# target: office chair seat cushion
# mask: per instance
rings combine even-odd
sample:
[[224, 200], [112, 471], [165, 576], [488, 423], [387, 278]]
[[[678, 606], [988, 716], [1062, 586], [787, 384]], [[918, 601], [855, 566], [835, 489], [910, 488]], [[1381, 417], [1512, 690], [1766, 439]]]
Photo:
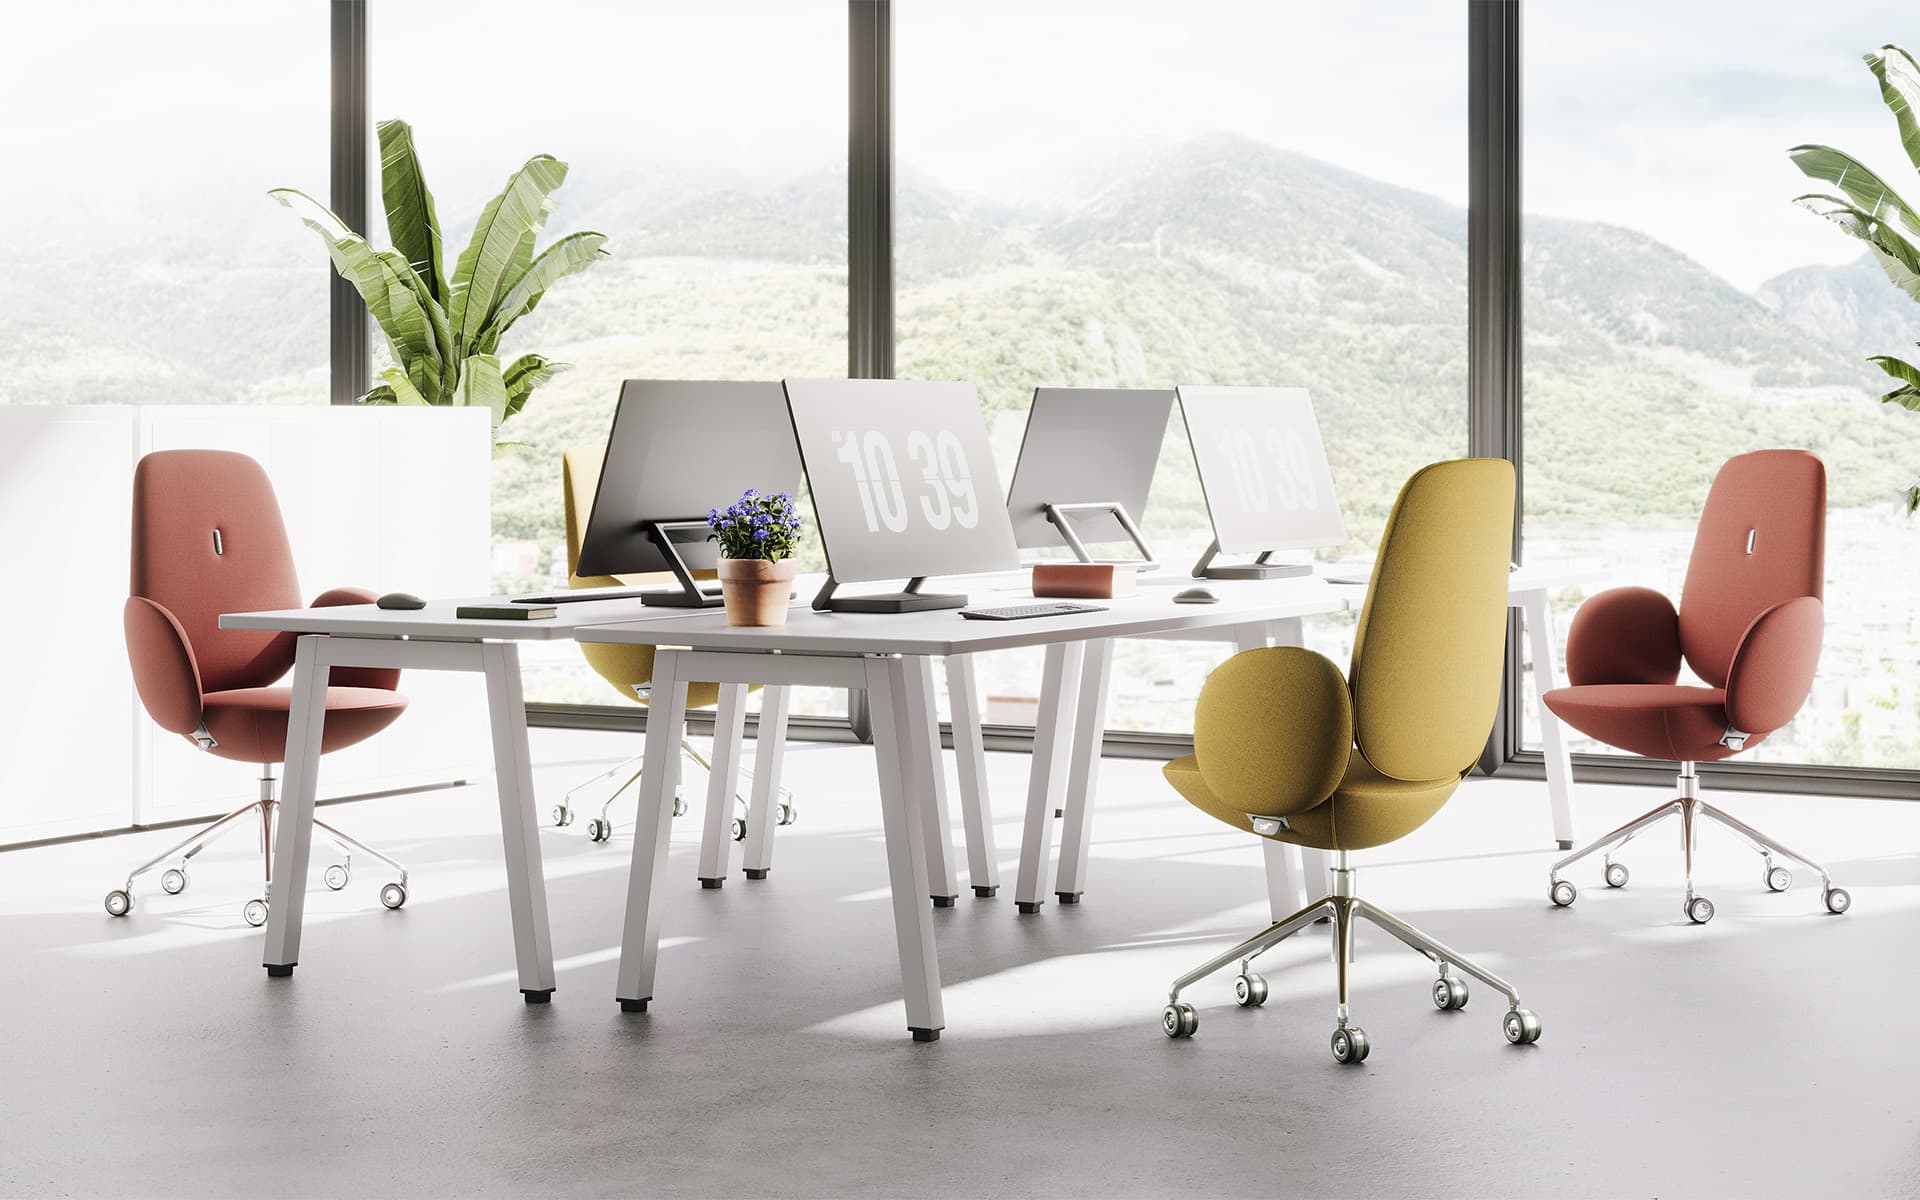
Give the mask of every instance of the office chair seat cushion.
[[[218, 744], [210, 751], [220, 757], [252, 763], [284, 762], [292, 696], [291, 687], [241, 688], [209, 693], [204, 698], [204, 724]], [[321, 752], [325, 754], [357, 743], [388, 727], [407, 708], [407, 697], [391, 691], [372, 688], [331, 686], [327, 689], [326, 710]]]
[[[1380, 845], [1402, 838], [1429, 820], [1459, 786], [1460, 776], [1428, 781], [1403, 781], [1386, 776], [1371, 765], [1356, 749], [1350, 753], [1347, 769], [1331, 796], [1317, 807], [1285, 817], [1288, 828], [1266, 836], [1274, 840], [1327, 850], [1358, 850]], [[1168, 780], [1191, 804], [1219, 820], [1247, 832], [1254, 832], [1250, 818], [1215, 795], [1201, 777], [1197, 757], [1190, 755], [1168, 763], [1162, 770]]]
[[[1719, 743], [1729, 727], [1725, 689], [1683, 685], [1637, 684], [1601, 684], [1560, 688], [1545, 694], [1544, 703], [1555, 715], [1578, 730], [1609, 745], [1646, 757], [1686, 762], [1715, 761], [1737, 752]], [[1747, 740], [1749, 748], [1758, 742], [1759, 736]], [[1748, 731], [1761, 736], [1768, 731]]]

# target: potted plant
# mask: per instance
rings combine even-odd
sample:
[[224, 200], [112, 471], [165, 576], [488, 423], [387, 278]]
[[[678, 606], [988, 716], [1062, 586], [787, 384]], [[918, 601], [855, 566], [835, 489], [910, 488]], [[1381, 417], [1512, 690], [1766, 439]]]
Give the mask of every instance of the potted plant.
[[792, 557], [802, 525], [792, 496], [786, 492], [764, 495], [750, 488], [728, 509], [709, 510], [710, 540], [719, 541], [722, 555], [718, 570], [729, 626], [772, 626], [785, 624], [795, 566]]

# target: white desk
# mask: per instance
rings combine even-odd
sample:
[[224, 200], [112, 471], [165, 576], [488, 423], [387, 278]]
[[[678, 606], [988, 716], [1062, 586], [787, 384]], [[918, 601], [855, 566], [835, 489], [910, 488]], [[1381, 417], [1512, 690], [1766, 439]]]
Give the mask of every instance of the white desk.
[[[672, 732], [684, 718], [687, 680], [865, 689], [872, 712], [879, 792], [908, 1029], [916, 1040], [932, 1041], [945, 1026], [930, 906], [930, 864], [946, 858], [945, 788], [935, 716], [931, 660], [1034, 645], [1046, 647], [1043, 691], [1029, 785], [1029, 843], [1051, 839], [1051, 810], [1063, 795], [1074, 746], [1093, 746], [1088, 762], [1096, 759], [1101, 730], [1090, 723], [1076, 733], [1086, 657], [1108, 653], [1107, 639], [1264, 624], [1340, 607], [1329, 585], [1312, 578], [1286, 583], [1217, 583], [1218, 605], [1175, 605], [1162, 593], [1108, 601], [1106, 611], [1041, 620], [998, 622], [967, 621], [953, 611], [898, 614], [824, 614], [795, 609], [784, 628], [732, 628], [719, 613], [591, 626], [575, 631], [580, 641], [657, 645], [644, 761], [661, 761], [673, 753]], [[645, 1011], [654, 996], [672, 798], [665, 772], [642, 776], [616, 997], [626, 1011]]]

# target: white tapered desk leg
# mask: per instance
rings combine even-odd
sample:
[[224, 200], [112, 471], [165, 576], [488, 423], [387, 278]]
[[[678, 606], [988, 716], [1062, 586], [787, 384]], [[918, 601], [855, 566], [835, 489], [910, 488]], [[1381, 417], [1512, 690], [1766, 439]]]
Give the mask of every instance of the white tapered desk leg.
[[925, 781], [930, 791], [917, 798], [929, 803], [922, 825], [929, 876], [930, 898], [935, 907], [952, 907], [957, 899], [958, 887], [951, 842], [951, 828], [944, 763], [940, 739], [931, 658], [920, 656], [905, 660], [912, 678], [911, 715], [916, 734], [912, 745], [921, 757], [914, 763], [914, 774]]
[[491, 642], [480, 647], [488, 696], [508, 890], [520, 990], [528, 1004], [547, 1004], [556, 985], [539, 830], [517, 643]]
[[1083, 893], [1090, 838], [1091, 810], [1097, 788], [1106, 717], [1110, 670], [1115, 647], [1112, 638], [1089, 643], [1083, 660], [1065, 798], [1057, 879], [1054, 889], [1060, 904], [1078, 903]]
[[734, 795], [737, 790], [747, 688], [746, 684], [729, 683], [719, 685], [698, 876], [703, 889], [721, 888], [727, 875], [730, 858]]
[[[1314, 879], [1300, 847], [1263, 838], [1261, 842], [1272, 921], [1280, 921], [1303, 908], [1308, 900], [1309, 880]], [[1263, 648], [1270, 644], [1300, 645], [1302, 641], [1301, 621], [1297, 618], [1278, 621], [1242, 625], [1234, 627], [1234, 642], [1237, 653]], [[1315, 897], [1326, 893], [1314, 892]]]
[[327, 641], [326, 635], [305, 635], [296, 642], [291, 703], [274, 848], [278, 876], [270, 890], [263, 963], [270, 977], [290, 976], [299, 956], [318, 769], [325, 715], [326, 686], [330, 669], [323, 654]]
[[1046, 647], [1031, 761], [1027, 805], [1015, 899], [1018, 910], [1025, 915], [1039, 912], [1052, 885], [1053, 866], [1052, 846], [1054, 810], [1062, 803], [1078, 702], [1079, 682], [1087, 644], [1083, 642], [1050, 644]]
[[770, 871], [774, 834], [781, 802], [781, 779], [790, 701], [790, 688], [786, 685], [771, 685], [763, 690], [758, 724], [752, 790], [743, 871], [748, 879], [765, 879]]
[[[652, 997], [659, 943], [675, 771], [643, 771], [641, 775], [616, 995], [624, 1012], [645, 1012]], [[653, 673], [643, 764], [662, 764], [676, 759], [685, 721], [687, 687], [680, 677], [682, 651], [663, 649], [657, 653]]]
[[908, 1029], [915, 1041], [934, 1041], [945, 1024], [931, 909], [923, 898], [930, 894], [922, 824], [926, 807], [922, 802], [931, 781], [916, 777], [916, 768], [931, 756], [911, 744], [925, 737], [918, 721], [911, 719], [920, 682], [906, 658], [878, 657], [866, 659], [867, 693], [872, 723], [893, 913]]
[[1564, 730], [1557, 718], [1544, 706], [1543, 697], [1559, 686], [1549, 600], [1545, 589], [1534, 589], [1524, 593], [1523, 605], [1536, 692], [1537, 716], [1542, 738], [1546, 781], [1550, 803], [1553, 834], [1559, 849], [1568, 850], [1575, 845], [1573, 816], [1571, 806], [1572, 780], [1571, 762]]
[[977, 898], [996, 896], [1000, 882], [989, 797], [977, 683], [971, 655], [945, 659], [957, 770], [971, 885]]

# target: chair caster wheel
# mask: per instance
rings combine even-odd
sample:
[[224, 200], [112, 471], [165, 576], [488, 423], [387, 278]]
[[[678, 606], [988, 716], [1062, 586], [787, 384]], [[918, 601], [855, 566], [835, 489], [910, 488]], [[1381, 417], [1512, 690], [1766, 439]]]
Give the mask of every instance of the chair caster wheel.
[[1469, 994], [1467, 984], [1460, 977], [1452, 975], [1442, 975], [1434, 981], [1431, 991], [1431, 997], [1437, 1009], [1444, 1011], [1463, 1009], [1467, 1005]]
[[351, 879], [350, 870], [343, 865], [336, 864], [328, 867], [323, 874], [323, 881], [328, 889], [337, 892], [347, 887]]
[[1357, 1026], [1337, 1028], [1331, 1039], [1331, 1050], [1335, 1061], [1343, 1065], [1359, 1063], [1366, 1058], [1370, 1050], [1370, 1044], [1363, 1030]]
[[408, 891], [403, 883], [393, 882], [386, 885], [381, 889], [380, 896], [381, 903], [390, 910], [397, 910], [404, 906], [408, 898]]
[[603, 843], [609, 841], [611, 837], [612, 827], [610, 821], [598, 818], [590, 819], [587, 830], [590, 841], [594, 843]]
[[685, 815], [688, 810], [687, 802], [677, 793], [673, 799], [671, 812], [673, 817], [679, 817]]
[[1268, 984], [1264, 977], [1256, 973], [1247, 972], [1239, 975], [1235, 980], [1234, 986], [1236, 1003], [1242, 1007], [1258, 1007], [1264, 1004], [1269, 994]]
[[567, 805], [561, 805], [553, 808], [550, 815], [553, 826], [557, 828], [571, 825], [573, 818], [572, 810]]
[[1193, 1006], [1184, 1002], [1171, 1002], [1163, 1008], [1162, 1021], [1162, 1028], [1167, 1037], [1175, 1039], [1190, 1038], [1197, 1030], [1198, 1022], [1197, 1013]]
[[1790, 888], [1792, 881], [1792, 874], [1784, 867], [1772, 867], [1767, 870], [1765, 877], [1765, 884], [1769, 891], [1777, 893], [1786, 891]]
[[183, 892], [189, 884], [189, 877], [184, 869], [176, 868], [170, 868], [161, 875], [161, 887], [166, 894], [177, 895]]
[[744, 841], [747, 836], [747, 823], [744, 818], [732, 818], [731, 831], [732, 840], [739, 842]]
[[1850, 908], [1851, 900], [1850, 894], [1844, 889], [1836, 887], [1829, 887], [1823, 891], [1823, 898], [1825, 905], [1829, 912], [1837, 915], [1846, 912]]
[[243, 908], [243, 918], [249, 926], [257, 928], [266, 924], [269, 917], [269, 905], [264, 899], [255, 899], [247, 902]]
[[1714, 904], [1706, 897], [1692, 897], [1687, 900], [1684, 907], [1685, 914], [1692, 923], [1699, 924], [1705, 924], [1711, 921], [1715, 912]]
[[1516, 1045], [1530, 1045], [1537, 1041], [1541, 1033], [1541, 1025], [1537, 1016], [1531, 1010], [1516, 1008], [1508, 1011], [1503, 1020], [1503, 1031], [1509, 1043]]
[[1551, 884], [1549, 895], [1553, 904], [1558, 907], [1568, 907], [1574, 903], [1578, 894], [1578, 890], [1570, 881], [1558, 880]]
[[112, 917], [123, 917], [129, 914], [133, 906], [132, 896], [129, 890], [122, 889], [116, 889], [107, 893], [104, 902], [105, 911]]
[[1604, 870], [1604, 881], [1607, 887], [1615, 889], [1624, 888], [1630, 879], [1630, 872], [1624, 864], [1608, 862]]
[[787, 802], [783, 802], [778, 805], [776, 816], [776, 823], [780, 826], [788, 826], [794, 824], [797, 818], [797, 810], [793, 804]]

